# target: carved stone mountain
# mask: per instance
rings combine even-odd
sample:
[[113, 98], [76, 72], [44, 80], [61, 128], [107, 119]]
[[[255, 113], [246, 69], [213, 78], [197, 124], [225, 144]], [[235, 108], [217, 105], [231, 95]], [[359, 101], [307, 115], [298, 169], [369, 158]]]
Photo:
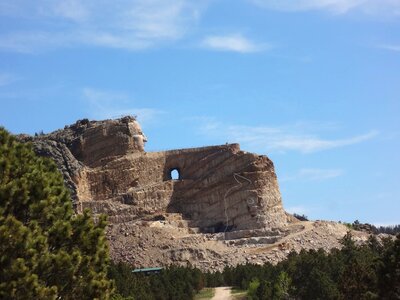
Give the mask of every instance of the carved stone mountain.
[[[81, 120], [72, 125], [48, 134], [32, 137], [20, 134], [20, 140], [32, 142], [37, 153], [54, 159], [71, 191], [75, 208], [78, 213], [88, 207], [96, 214], [104, 213], [109, 216], [110, 225], [108, 232], [113, 259], [129, 261], [137, 266], [153, 266], [174, 263], [190, 263], [206, 269], [220, 268], [224, 264], [234, 264], [248, 262], [242, 257], [246, 247], [279, 246], [280, 241], [292, 234], [301, 234], [305, 229], [312, 230], [311, 224], [302, 225], [293, 217], [284, 211], [276, 175], [272, 161], [268, 157], [241, 151], [238, 144], [234, 144], [157, 152], [144, 152], [146, 139], [136, 119], [130, 116], [119, 119], [100, 121]], [[270, 250], [253, 254], [255, 260], [272, 261]], [[172, 180], [171, 173], [175, 169], [180, 177]], [[326, 228], [325, 224], [318, 226], [314, 228]], [[339, 237], [343, 230], [341, 226]]]
[[[82, 120], [50, 134], [31, 138], [39, 154], [52, 157], [62, 171], [66, 181], [73, 192], [74, 201], [79, 211], [87, 206], [97, 213], [105, 213], [110, 215], [112, 221], [133, 219], [162, 212], [179, 213], [190, 222], [190, 226], [208, 232], [271, 228], [281, 227], [287, 224], [290, 217], [284, 212], [273, 163], [267, 157], [241, 151], [239, 145], [235, 144], [158, 152], [144, 152], [145, 137], [137, 121], [132, 116], [116, 120], [96, 121]], [[180, 176], [178, 180], [172, 180], [171, 170], [177, 170]]]

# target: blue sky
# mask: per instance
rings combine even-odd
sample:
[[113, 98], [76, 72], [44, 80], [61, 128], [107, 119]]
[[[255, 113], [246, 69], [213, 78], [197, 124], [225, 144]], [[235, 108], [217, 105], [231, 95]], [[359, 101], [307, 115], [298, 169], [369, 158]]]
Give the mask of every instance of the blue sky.
[[400, 223], [400, 158], [398, 154], [400, 135], [400, 0], [394, 0], [230, 0], [200, 1], [178, 0], [84, 1], [66, 0], [52, 1], [3, 0], [0, 4], [0, 124], [14, 133], [50, 132], [82, 118], [99, 119], [136, 114], [148, 138], [147, 151], [239, 142], [244, 150], [268, 155], [274, 162], [281, 188], [285, 208], [292, 212], [303, 213], [314, 219], [353, 221], [357, 220], [379, 224]]

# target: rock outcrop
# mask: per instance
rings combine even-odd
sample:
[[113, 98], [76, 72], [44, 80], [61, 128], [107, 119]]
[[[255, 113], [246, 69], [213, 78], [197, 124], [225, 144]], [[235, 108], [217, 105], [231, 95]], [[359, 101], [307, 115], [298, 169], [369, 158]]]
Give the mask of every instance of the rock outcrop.
[[138, 152], [143, 152], [146, 139], [139, 125], [133, 117], [128, 116], [118, 120], [90, 121], [87, 119], [79, 120], [74, 124], [46, 135], [42, 134], [33, 136], [23, 135], [18, 135], [19, 139], [24, 142], [32, 142], [35, 150], [39, 155], [49, 157], [53, 159], [62, 173], [66, 183], [71, 191], [74, 204], [76, 204], [79, 200], [77, 192], [79, 186], [78, 179], [81, 171], [86, 167], [93, 167], [100, 166], [118, 157], [129, 153]]
[[[87, 207], [96, 214], [107, 214], [109, 218], [108, 236], [113, 259], [127, 261], [137, 266], [153, 266], [174, 263], [195, 265], [205, 269], [219, 269], [227, 264], [232, 265], [244, 262], [272, 261], [283, 258], [286, 252], [270, 252], [274, 249], [298, 249], [305, 246], [293, 238], [311, 232], [311, 228], [322, 228], [337, 229], [335, 234], [327, 234], [325, 229], [315, 235], [321, 237], [321, 241], [312, 241], [316, 245], [323, 244], [326, 249], [327, 235], [335, 240], [347, 231], [342, 224], [319, 224], [300, 223], [283, 209], [277, 178], [272, 161], [266, 156], [241, 151], [238, 144], [234, 144], [156, 152], [144, 152], [146, 138], [135, 118], [128, 116], [117, 120], [91, 121], [86, 119], [46, 135], [31, 136], [19, 135], [20, 140], [32, 143], [37, 153], [54, 159], [71, 191], [75, 208], [78, 213]], [[175, 170], [180, 177], [174, 180], [170, 173]], [[251, 256], [247, 257], [248, 247], [252, 248]]]
[[[131, 220], [146, 216], [164, 212], [181, 214], [193, 230], [211, 233], [255, 229], [269, 229], [285, 226], [290, 218], [283, 210], [281, 197], [273, 164], [267, 157], [241, 151], [238, 144], [233, 144], [158, 152], [144, 152], [144, 144], [146, 139], [137, 121], [132, 116], [116, 120], [96, 121], [81, 120], [72, 125], [49, 134], [35, 137], [24, 137], [25, 141], [31, 141], [39, 154], [51, 157], [55, 160], [73, 194], [74, 202], [78, 210], [88, 207], [97, 213], [105, 213], [109, 215], [112, 222]], [[180, 178], [175, 180], [170, 177], [173, 170], [177, 170]]]

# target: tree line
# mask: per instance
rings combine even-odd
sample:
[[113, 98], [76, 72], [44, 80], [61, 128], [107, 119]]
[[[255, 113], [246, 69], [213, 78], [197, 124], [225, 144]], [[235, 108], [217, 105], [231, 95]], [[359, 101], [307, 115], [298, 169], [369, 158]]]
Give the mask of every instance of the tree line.
[[379, 234], [383, 234], [396, 235], [400, 233], [400, 225], [376, 226], [372, 224], [366, 223], [362, 223], [357, 220], [356, 220], [352, 223], [342, 222], [340, 221], [338, 222], [346, 226], [350, 229], [352, 230], [363, 231], [368, 233]]
[[400, 299], [400, 234], [395, 238], [389, 238], [379, 241], [373, 236], [364, 244], [357, 245], [349, 232], [341, 241], [342, 249], [334, 249], [328, 253], [323, 250], [303, 250], [298, 253], [294, 252], [290, 253], [286, 259], [276, 265], [268, 263], [261, 266], [252, 264], [241, 265], [234, 267], [227, 267], [221, 272], [202, 272], [196, 268], [186, 267], [170, 267], [158, 274], [147, 276], [132, 273], [132, 268], [122, 263], [111, 266], [109, 275], [116, 283], [116, 290], [115, 299], [144, 299], [148, 300], [157, 299], [163, 300], [174, 299], [191, 299], [202, 287], [233, 286], [247, 291], [247, 299], [252, 300], [305, 299], [358, 299]]

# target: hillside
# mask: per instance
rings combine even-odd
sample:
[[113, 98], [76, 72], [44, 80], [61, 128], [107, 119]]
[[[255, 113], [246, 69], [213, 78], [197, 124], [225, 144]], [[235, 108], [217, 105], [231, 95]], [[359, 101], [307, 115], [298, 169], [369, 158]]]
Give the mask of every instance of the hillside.
[[[107, 235], [113, 260], [127, 262], [138, 267], [150, 267], [167, 265], [173, 263], [183, 265], [191, 264], [205, 270], [219, 270], [228, 265], [232, 266], [249, 262], [259, 264], [269, 261], [275, 263], [284, 259], [291, 250], [323, 248], [327, 250], [340, 246], [339, 241], [349, 229], [344, 225], [328, 221], [301, 222], [284, 210], [278, 182], [273, 163], [268, 157], [242, 151], [238, 144], [233, 144], [156, 152], [144, 152], [146, 138], [135, 118], [129, 116], [120, 119], [99, 121], [81, 120], [60, 130], [47, 134], [32, 136], [20, 135], [19, 139], [25, 142], [32, 142], [37, 153], [55, 160], [73, 197], [75, 212], [80, 213], [87, 207], [96, 215], [105, 214], [109, 216]], [[355, 240], [367, 240], [368, 234], [354, 231]], [[178, 174], [178, 178], [172, 179], [174, 169]]]

